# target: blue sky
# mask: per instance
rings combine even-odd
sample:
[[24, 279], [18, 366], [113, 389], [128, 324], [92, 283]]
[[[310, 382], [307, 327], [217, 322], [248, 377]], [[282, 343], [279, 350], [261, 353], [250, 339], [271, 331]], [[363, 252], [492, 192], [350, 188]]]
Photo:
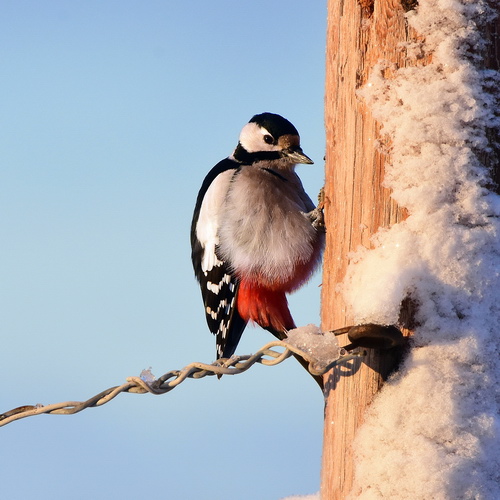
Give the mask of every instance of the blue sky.
[[[84, 400], [150, 367], [156, 376], [194, 361], [212, 362], [216, 343], [206, 327], [201, 299], [190, 264], [189, 227], [197, 192], [207, 171], [235, 147], [240, 129], [256, 113], [268, 111], [284, 114], [300, 131], [304, 151], [317, 163], [297, 169], [312, 199], [322, 185], [324, 148], [323, 101], [326, 7], [322, 2], [138, 1], [5, 1], [0, 8], [0, 93], [1, 97], [0, 184], [0, 307], [2, 344], [0, 413], [23, 404]], [[187, 381], [174, 391], [162, 396], [123, 394], [107, 405], [72, 416], [36, 416], [0, 428], [0, 440], [4, 455], [1, 486], [2, 498], [86, 498], [155, 499], [276, 500], [287, 495], [312, 493], [319, 489], [323, 407], [322, 394], [295, 361], [291, 360], [273, 369], [259, 366], [240, 376]], [[319, 274], [307, 287], [290, 298], [291, 309], [297, 324], [319, 323]], [[248, 355], [273, 338], [259, 328], [248, 328], [237, 352]]]

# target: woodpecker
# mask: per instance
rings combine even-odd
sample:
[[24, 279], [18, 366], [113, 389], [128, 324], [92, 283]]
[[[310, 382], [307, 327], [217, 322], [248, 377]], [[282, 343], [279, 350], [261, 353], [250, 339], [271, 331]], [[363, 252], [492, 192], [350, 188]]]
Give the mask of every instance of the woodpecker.
[[286, 294], [295, 291], [310, 278], [320, 263], [324, 246], [324, 229], [321, 210], [317, 209], [305, 191], [295, 170], [296, 164], [313, 164], [312, 160], [302, 152], [298, 130], [282, 116], [266, 112], [254, 116], [242, 129], [237, 146], [231, 155], [214, 166], [205, 178], [198, 194], [191, 226], [192, 261], [196, 278], [200, 284], [208, 327], [216, 337], [217, 359], [233, 356], [248, 321], [256, 323], [281, 340], [286, 339], [286, 332], [296, 327], [287, 304]]

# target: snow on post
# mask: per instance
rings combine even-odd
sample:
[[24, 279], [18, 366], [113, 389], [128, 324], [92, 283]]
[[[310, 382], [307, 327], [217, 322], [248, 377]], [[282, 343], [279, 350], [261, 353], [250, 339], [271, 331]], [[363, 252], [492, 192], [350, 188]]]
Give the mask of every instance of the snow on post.
[[496, 500], [500, 495], [500, 197], [493, 190], [491, 166], [498, 168], [500, 117], [500, 80], [498, 72], [484, 67], [484, 29], [500, 11], [498, 3], [475, 0], [420, 0], [417, 8], [405, 15], [409, 27], [419, 34], [403, 46], [408, 58], [427, 59], [426, 65], [408, 66], [381, 59], [373, 61], [368, 78], [356, 93], [380, 126], [378, 148], [386, 157], [384, 183], [394, 201], [409, 212], [406, 219], [378, 230], [368, 243], [352, 254], [339, 291], [347, 314], [356, 323], [398, 324], [401, 304], [409, 297], [416, 306], [415, 325], [411, 351], [399, 371], [388, 380], [365, 414], [352, 446], [355, 479], [343, 498], [382, 499], [473, 499]]

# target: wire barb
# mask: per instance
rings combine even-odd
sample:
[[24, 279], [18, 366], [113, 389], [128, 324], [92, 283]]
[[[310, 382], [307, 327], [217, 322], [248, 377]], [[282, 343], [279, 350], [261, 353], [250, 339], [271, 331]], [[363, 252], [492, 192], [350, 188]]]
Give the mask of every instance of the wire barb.
[[[309, 354], [284, 341], [273, 341], [264, 346], [254, 354], [227, 358], [222, 358], [211, 364], [196, 362], [190, 364], [179, 370], [173, 370], [150, 382], [140, 377], [128, 377], [126, 383], [119, 386], [112, 387], [83, 402], [66, 402], [47, 405], [26, 405], [15, 408], [0, 415], [0, 426], [4, 426], [14, 421], [31, 416], [43, 414], [68, 415], [77, 413], [87, 408], [98, 407], [107, 403], [123, 392], [141, 394], [150, 393], [156, 395], [167, 393], [175, 388], [187, 378], [199, 379], [206, 376], [221, 375], [233, 375], [245, 372], [256, 363], [268, 366], [274, 366], [286, 360], [293, 354], [297, 354], [305, 359], [309, 364], [309, 372], [314, 375], [322, 375], [336, 365], [363, 355], [362, 353], [343, 352], [339, 358], [328, 364], [322, 365]], [[282, 353], [274, 348], [283, 348]]]

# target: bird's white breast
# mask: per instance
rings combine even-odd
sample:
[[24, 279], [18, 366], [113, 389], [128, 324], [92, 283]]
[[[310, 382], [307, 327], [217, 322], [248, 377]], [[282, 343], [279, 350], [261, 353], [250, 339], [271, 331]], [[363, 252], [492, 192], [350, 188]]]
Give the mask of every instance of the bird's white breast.
[[313, 256], [317, 234], [306, 214], [315, 207], [303, 189], [300, 179], [292, 170], [280, 171], [277, 175], [256, 166], [244, 166], [234, 177], [220, 210], [223, 218], [219, 218], [219, 239], [220, 253], [236, 272], [242, 275], [261, 275], [271, 282], [287, 280], [294, 275], [297, 265], [308, 262]]

